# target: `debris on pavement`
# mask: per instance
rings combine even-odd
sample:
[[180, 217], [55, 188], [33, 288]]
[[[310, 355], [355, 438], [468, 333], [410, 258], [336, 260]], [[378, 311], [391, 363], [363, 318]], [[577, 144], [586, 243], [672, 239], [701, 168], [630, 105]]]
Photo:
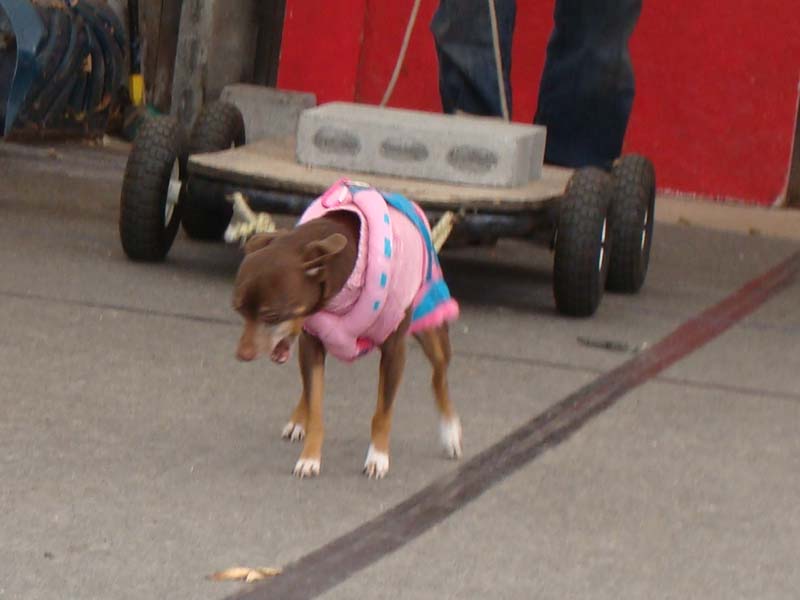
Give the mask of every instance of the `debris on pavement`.
[[217, 572], [208, 577], [210, 579], [214, 581], [242, 581], [247, 583], [251, 583], [277, 576], [283, 571], [279, 568], [267, 567], [257, 567], [253, 568], [247, 567], [233, 567], [225, 570]]
[[636, 354], [647, 348], [648, 344], [646, 342], [638, 345], [632, 345], [626, 342], [619, 341], [615, 340], [583, 337], [578, 337], [577, 341], [581, 344], [588, 347], [611, 351], [615, 352]]

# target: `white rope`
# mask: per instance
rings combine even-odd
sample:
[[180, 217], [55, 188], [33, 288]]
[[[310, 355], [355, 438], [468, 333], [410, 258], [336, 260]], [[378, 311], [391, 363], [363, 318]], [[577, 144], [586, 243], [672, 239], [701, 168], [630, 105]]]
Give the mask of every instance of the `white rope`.
[[[505, 121], [509, 122], [510, 118], [503, 75], [502, 60], [500, 48], [498, 24], [497, 20], [495, 0], [488, 0], [492, 30], [493, 47], [501, 106], [502, 116]], [[393, 94], [403, 64], [406, 56], [413, 28], [416, 22], [421, 0], [415, 0], [407, 25], [400, 51], [389, 83], [380, 102], [379, 107], [385, 107]]]
[[432, 241], [437, 252], [440, 251], [453, 229], [455, 222], [455, 214], [451, 211], [446, 211], [439, 219], [434, 227], [433, 227], [431, 235]]
[[379, 106], [382, 107], [386, 106], [393, 92], [397, 82], [403, 62], [404, 62], [414, 25], [416, 21], [421, 1], [422, 0], [415, 0], [409, 20], [406, 29], [400, 52], [397, 60], [390, 80]]
[[276, 226], [271, 216], [267, 213], [256, 213], [249, 207], [245, 198], [240, 192], [235, 192], [226, 198], [233, 204], [233, 213], [230, 223], [225, 231], [224, 238], [227, 243], [239, 242], [243, 244], [253, 235], [257, 233], [267, 233], [275, 231]]
[[[233, 215], [224, 236], [225, 241], [229, 243], [238, 242], [243, 244], [252, 236], [258, 233], [268, 233], [276, 230], [275, 222], [268, 213], [255, 213], [249, 206], [244, 196], [239, 192], [235, 192], [226, 198], [233, 204]], [[451, 211], [446, 211], [438, 220], [431, 233], [432, 242], [438, 253], [443, 247], [455, 224], [455, 214]]]
[[492, 30], [493, 47], [494, 51], [496, 69], [498, 86], [501, 102], [502, 118], [508, 122], [510, 118], [503, 74], [503, 69], [499, 38], [498, 24], [497, 20], [495, 0], [488, 0]]

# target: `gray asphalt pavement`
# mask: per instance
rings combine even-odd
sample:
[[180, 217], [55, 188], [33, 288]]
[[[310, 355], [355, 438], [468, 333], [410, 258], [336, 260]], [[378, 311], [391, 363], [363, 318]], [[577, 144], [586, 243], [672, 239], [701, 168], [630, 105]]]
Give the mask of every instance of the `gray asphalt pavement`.
[[[237, 248], [178, 239], [166, 263], [148, 266], [127, 261], [119, 245], [116, 223], [123, 154], [87, 149], [62, 149], [46, 157], [0, 150], [0, 598], [12, 600], [184, 598], [218, 600], [243, 588], [242, 584], [210, 582], [206, 576], [227, 566], [285, 566], [384, 512], [457, 467], [440, 455], [426, 360], [413, 347], [394, 418], [391, 472], [384, 482], [367, 481], [361, 474], [377, 382], [377, 356], [348, 367], [330, 360], [326, 392], [326, 437], [321, 478], [302, 482], [289, 476], [300, 449], [279, 436], [300, 390], [296, 367], [237, 363], [233, 356], [240, 325], [230, 307], [231, 283], [240, 258]], [[328, 591], [324, 598], [605, 598], [793, 599], [798, 597], [800, 541], [800, 353], [800, 287], [796, 280], [731, 329], [628, 394], [565, 441], [552, 448], [419, 537]], [[649, 280], [639, 296], [606, 295], [597, 316], [584, 321], [557, 316], [551, 294], [551, 257], [547, 251], [517, 243], [444, 253], [444, 271], [464, 314], [453, 330], [452, 394], [464, 423], [466, 461], [553, 404], [619, 365], [798, 250], [796, 242], [689, 227], [657, 225]], [[585, 341], [627, 346], [631, 351], [608, 351]]]

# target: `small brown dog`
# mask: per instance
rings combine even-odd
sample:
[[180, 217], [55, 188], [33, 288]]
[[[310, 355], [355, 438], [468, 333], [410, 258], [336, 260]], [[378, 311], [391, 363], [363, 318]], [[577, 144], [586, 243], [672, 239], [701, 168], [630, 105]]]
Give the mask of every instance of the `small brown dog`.
[[413, 333], [433, 367], [433, 387], [440, 418], [441, 441], [449, 458], [459, 458], [462, 452], [460, 422], [448, 395], [447, 370], [451, 355], [447, 323], [458, 317], [458, 306], [449, 296], [431, 241], [427, 220], [417, 206], [401, 196], [380, 193], [370, 187], [341, 180], [310, 206], [294, 230], [253, 236], [245, 246], [245, 255], [236, 278], [233, 305], [245, 322], [237, 353], [239, 360], [251, 361], [266, 352], [276, 364], [287, 363], [294, 341], [299, 338], [299, 360], [302, 383], [301, 397], [282, 435], [292, 441], [306, 440], [293, 474], [301, 478], [316, 476], [320, 472], [323, 425], [322, 411], [325, 357], [328, 352], [348, 362], [377, 347], [381, 353], [377, 406], [372, 420], [371, 439], [363, 472], [371, 478], [383, 478], [388, 471], [392, 406], [406, 362], [405, 336]]

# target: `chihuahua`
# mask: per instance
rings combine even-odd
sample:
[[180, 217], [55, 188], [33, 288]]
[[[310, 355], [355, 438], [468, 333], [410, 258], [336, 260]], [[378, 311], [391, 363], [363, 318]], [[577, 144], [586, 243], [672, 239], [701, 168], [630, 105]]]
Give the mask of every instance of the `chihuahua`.
[[265, 353], [277, 364], [286, 364], [297, 339], [302, 389], [301, 396], [282, 434], [285, 439], [305, 442], [293, 472], [298, 478], [313, 477], [320, 473], [323, 433], [323, 396], [325, 356], [331, 354], [344, 361], [352, 361], [375, 349], [381, 351], [377, 404], [371, 424], [371, 439], [363, 471], [370, 478], [382, 479], [388, 472], [392, 407], [405, 365], [407, 336], [413, 334], [433, 367], [433, 389], [440, 420], [441, 441], [449, 458], [459, 458], [463, 452], [461, 424], [448, 394], [447, 371], [451, 356], [448, 323], [458, 318], [458, 308], [444, 281], [425, 215], [417, 205], [398, 194], [385, 194], [366, 185], [341, 179], [308, 207], [294, 230], [255, 235], [245, 243], [245, 255], [236, 277], [232, 304], [245, 323], [236, 354], [241, 361], [251, 361]]

